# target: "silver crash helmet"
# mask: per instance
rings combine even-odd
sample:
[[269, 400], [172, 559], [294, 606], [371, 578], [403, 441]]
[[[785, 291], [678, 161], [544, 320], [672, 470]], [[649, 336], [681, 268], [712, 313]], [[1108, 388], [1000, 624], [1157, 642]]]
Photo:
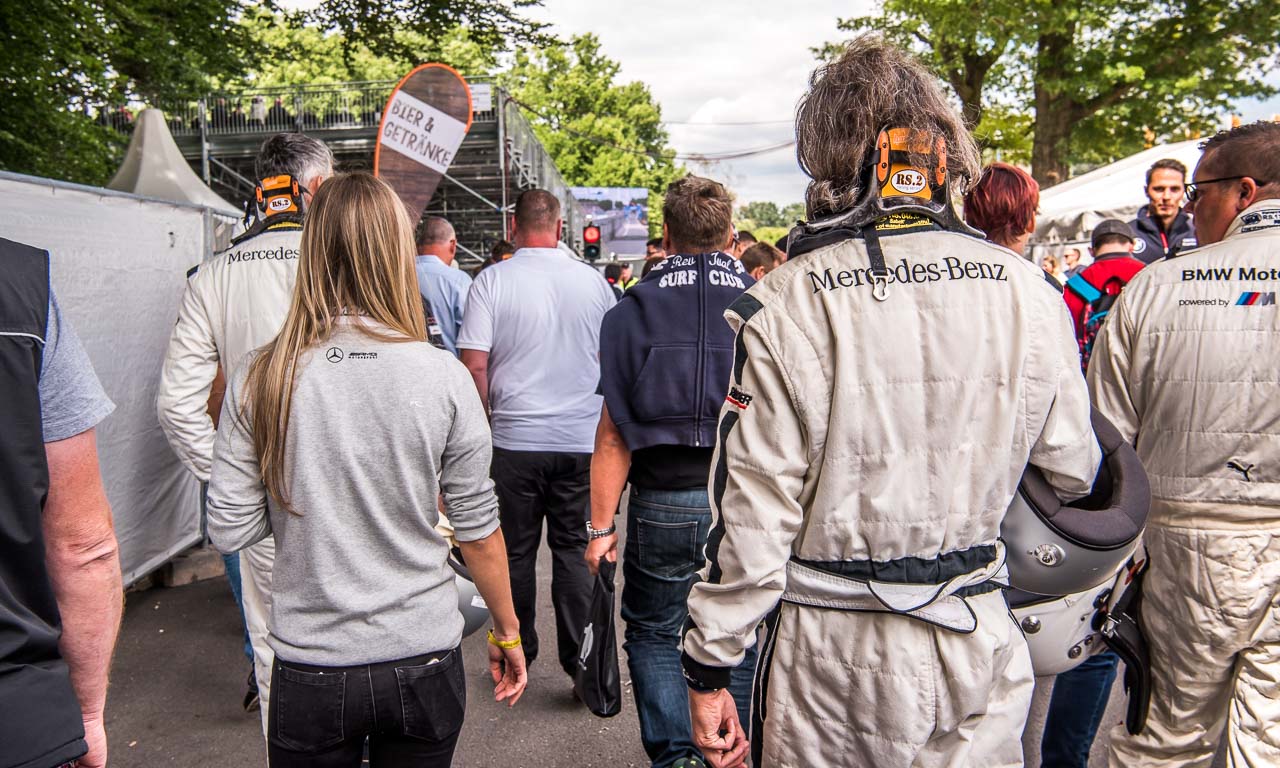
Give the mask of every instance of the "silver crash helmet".
[[1133, 553], [1145, 524], [1150, 505], [1150, 484], [1137, 454], [1109, 421], [1094, 409], [1091, 423], [1104, 456], [1092, 492], [1084, 498], [1068, 503], [1061, 502], [1039, 469], [1028, 465], [1002, 523], [1001, 538], [1006, 542], [1010, 585], [1017, 590], [1047, 596], [1074, 595], [1111, 582]]
[[455, 582], [459, 598], [459, 609], [464, 619], [463, 638], [469, 636], [489, 623], [490, 614], [487, 605], [471, 578], [458, 550], [452, 549], [448, 558], [448, 563], [455, 575]]
[[1112, 582], [1105, 582], [1086, 591], [1061, 597], [1052, 597], [1013, 590], [1007, 593], [1010, 607], [1026, 638], [1036, 676], [1058, 675], [1075, 667], [1105, 645], [1095, 626], [1095, 619], [1104, 608], [1112, 588]]
[[1103, 637], [1109, 616], [1117, 616], [1119, 604], [1133, 584], [1135, 577], [1144, 570], [1146, 563], [1145, 551], [1140, 548], [1135, 555], [1108, 581], [1084, 591], [1064, 596], [1045, 596], [1014, 589], [1009, 590], [1006, 595], [1011, 610], [1026, 638], [1036, 676], [1051, 676], [1067, 672], [1108, 646]]

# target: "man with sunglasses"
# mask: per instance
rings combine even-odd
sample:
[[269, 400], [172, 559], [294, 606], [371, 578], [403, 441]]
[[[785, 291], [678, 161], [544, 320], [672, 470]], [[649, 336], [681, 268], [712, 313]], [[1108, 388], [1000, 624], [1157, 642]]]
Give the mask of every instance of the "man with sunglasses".
[[1191, 219], [1181, 208], [1186, 186], [1186, 167], [1176, 159], [1165, 158], [1156, 161], [1147, 172], [1145, 191], [1149, 202], [1139, 210], [1131, 225], [1136, 236], [1133, 256], [1148, 264], [1196, 246]]
[[1186, 192], [1200, 248], [1144, 269], [1127, 285], [1098, 336], [1088, 375], [1096, 406], [1134, 443], [1151, 479], [1152, 505], [1144, 539], [1151, 564], [1143, 588], [1142, 614], [1151, 654], [1153, 694], [1146, 730], [1134, 737], [1118, 726], [1112, 734], [1110, 766], [1210, 766], [1226, 726], [1227, 766], [1280, 765], [1280, 610], [1280, 396], [1280, 305], [1280, 124], [1259, 122], [1219, 133], [1202, 145], [1204, 152]]

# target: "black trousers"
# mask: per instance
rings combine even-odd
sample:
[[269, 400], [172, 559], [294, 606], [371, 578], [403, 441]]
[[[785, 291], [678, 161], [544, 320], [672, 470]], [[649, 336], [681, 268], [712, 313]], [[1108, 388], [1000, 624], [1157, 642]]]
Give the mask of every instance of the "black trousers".
[[369, 743], [369, 763], [372, 768], [445, 768], [450, 765], [463, 722], [466, 694], [461, 648], [393, 661], [348, 667], [330, 667], [293, 663], [276, 657], [273, 664], [268, 729], [269, 768], [360, 768], [366, 737]]
[[552, 556], [552, 602], [556, 620], [558, 656], [562, 668], [571, 676], [575, 668], [581, 631], [586, 622], [594, 582], [583, 559], [588, 539], [585, 528], [590, 515], [590, 453], [574, 453], [511, 451], [495, 447], [491, 472], [499, 502], [501, 524], [507, 548], [514, 606], [521, 629], [521, 637], [527, 662], [531, 665], [540, 650], [535, 621], [537, 588], [536, 563], [545, 518], [547, 540]]

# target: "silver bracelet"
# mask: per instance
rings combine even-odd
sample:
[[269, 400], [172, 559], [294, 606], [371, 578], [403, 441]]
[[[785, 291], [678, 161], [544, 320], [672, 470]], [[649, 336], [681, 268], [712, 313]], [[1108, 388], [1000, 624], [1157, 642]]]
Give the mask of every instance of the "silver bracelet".
[[597, 539], [613, 535], [616, 531], [616, 523], [605, 529], [596, 529], [592, 527], [590, 520], [586, 521], [586, 528], [589, 539]]

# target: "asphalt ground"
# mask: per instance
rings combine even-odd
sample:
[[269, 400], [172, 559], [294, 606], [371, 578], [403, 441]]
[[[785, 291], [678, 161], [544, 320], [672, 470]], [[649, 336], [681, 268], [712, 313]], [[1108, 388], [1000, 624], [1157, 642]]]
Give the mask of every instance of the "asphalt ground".
[[[115, 655], [106, 719], [113, 768], [149, 768], [153, 766], [260, 766], [266, 763], [258, 713], [248, 714], [240, 708], [249, 666], [242, 654], [240, 618], [224, 578], [174, 588], [158, 588], [129, 594], [122, 631]], [[482, 632], [463, 641], [468, 685], [467, 715], [453, 765], [463, 768], [557, 768], [561, 766], [623, 768], [649, 765], [641, 746], [624, 653], [619, 649], [624, 692], [623, 712], [611, 719], [597, 719], [573, 699], [569, 680], [554, 662], [554, 625], [549, 596], [550, 565], [544, 545], [539, 572], [539, 633], [552, 655], [532, 667], [528, 690], [513, 710], [493, 701]], [[1027, 766], [1039, 766], [1039, 744], [1051, 680], [1039, 681], [1028, 727], [1023, 736]], [[1118, 680], [1089, 762], [1090, 768], [1104, 767], [1108, 730], [1123, 720], [1124, 700]], [[619, 644], [623, 627], [619, 618]]]

